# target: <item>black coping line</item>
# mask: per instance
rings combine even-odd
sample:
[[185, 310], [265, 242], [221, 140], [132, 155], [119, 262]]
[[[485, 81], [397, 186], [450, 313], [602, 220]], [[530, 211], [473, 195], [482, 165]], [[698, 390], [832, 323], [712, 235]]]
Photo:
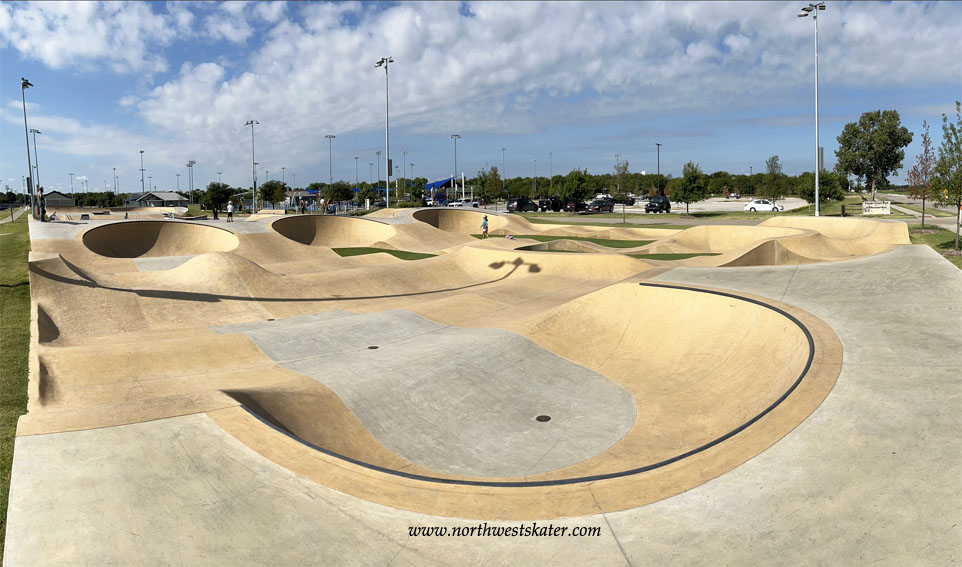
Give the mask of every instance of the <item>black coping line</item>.
[[630, 476], [650, 471], [669, 465], [707, 450], [735, 436], [767, 415], [787, 399], [798, 387], [811, 368], [815, 352], [814, 337], [804, 324], [791, 314], [779, 308], [758, 300], [720, 291], [702, 289], [679, 285], [640, 282], [641, 286], [675, 289], [716, 295], [750, 303], [769, 309], [787, 318], [802, 330], [808, 342], [809, 352], [805, 366], [797, 379], [778, 399], [765, 409], [744, 423], [729, 432], [694, 449], [659, 462], [628, 470], [610, 473], [560, 479], [536, 481], [490, 481], [444, 478], [402, 472], [358, 460], [326, 449], [313, 444], [275, 426], [242, 404], [239, 406], [269, 427], [305, 445], [332, 457], [375, 471], [407, 479], [441, 484], [471, 486], [520, 488], [557, 486], [593, 482]]

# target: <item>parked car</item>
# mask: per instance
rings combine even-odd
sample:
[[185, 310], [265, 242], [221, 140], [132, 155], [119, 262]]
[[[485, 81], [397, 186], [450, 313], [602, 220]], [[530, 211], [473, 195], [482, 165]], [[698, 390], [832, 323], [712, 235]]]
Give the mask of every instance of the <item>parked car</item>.
[[452, 207], [460, 207], [479, 208], [480, 205], [479, 201], [471, 199], [460, 199], [449, 202], [447, 206]]
[[648, 213], [654, 212], [656, 213], [660, 212], [669, 213], [671, 212], [670, 200], [665, 196], [657, 195], [651, 197], [645, 207], [645, 212]]
[[729, 193], [726, 198], [731, 199], [737, 199], [741, 198], [741, 195], [739, 193], [733, 192], [731, 193]]
[[561, 202], [559, 197], [555, 196], [541, 198], [538, 202], [538, 206], [540, 211], [545, 212], [551, 211], [556, 212], [560, 211], [562, 208]]
[[613, 212], [613, 201], [609, 199], [596, 199], [587, 205], [586, 212], [591, 213]]
[[636, 198], [628, 196], [623, 199], [618, 199], [616, 198], [611, 200], [616, 204], [623, 204], [627, 206], [634, 206], [636, 203]]
[[564, 206], [564, 211], [569, 212], [578, 212], [585, 211], [587, 206], [584, 201], [568, 201]]
[[744, 211], [754, 212], [759, 211], [775, 212], [784, 211], [784, 206], [765, 199], [755, 199], [744, 205]]
[[538, 210], [538, 204], [527, 197], [520, 197], [518, 198], [512, 198], [508, 200], [507, 209], [510, 212], [522, 212], [526, 211], [535, 212]]

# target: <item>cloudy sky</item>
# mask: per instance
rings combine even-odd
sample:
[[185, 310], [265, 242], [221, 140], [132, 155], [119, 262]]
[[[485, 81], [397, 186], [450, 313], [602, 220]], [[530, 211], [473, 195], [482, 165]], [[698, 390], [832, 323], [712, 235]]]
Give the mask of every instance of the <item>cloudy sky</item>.
[[[610, 173], [618, 153], [634, 172], [657, 170], [656, 142], [661, 143], [660, 171], [677, 175], [689, 159], [708, 171], [759, 172], [768, 156], [778, 154], [790, 175], [812, 169], [814, 150], [814, 27], [812, 19], [795, 17], [804, 2], [402, 2], [396, 3], [316, 2], [2, 2], [0, 14], [0, 180], [18, 192], [27, 169], [20, 76], [36, 85], [26, 91], [28, 127], [42, 131], [36, 138], [41, 185], [69, 190], [71, 172], [92, 188], [112, 187], [115, 167], [122, 191], [140, 191], [140, 150], [144, 150], [144, 168], [158, 190], [188, 187], [186, 161], [195, 160], [194, 187], [218, 178], [237, 187], [251, 185], [251, 128], [244, 122], [256, 119], [255, 146], [259, 182], [269, 176], [302, 186], [327, 179], [329, 166], [338, 180], [370, 179], [385, 141], [385, 72], [373, 63], [390, 55], [391, 156], [406, 172], [439, 180], [454, 172], [454, 133], [459, 134], [456, 168], [469, 174], [504, 160], [507, 176], [566, 173], [574, 168]], [[841, 128], [867, 110], [895, 109], [916, 137], [906, 154], [905, 168], [918, 152], [922, 120], [929, 121], [936, 145], [941, 141], [941, 113], [954, 114], [954, 101], [962, 99], [962, 2], [830, 2], [818, 20], [820, 139], [830, 168]]]

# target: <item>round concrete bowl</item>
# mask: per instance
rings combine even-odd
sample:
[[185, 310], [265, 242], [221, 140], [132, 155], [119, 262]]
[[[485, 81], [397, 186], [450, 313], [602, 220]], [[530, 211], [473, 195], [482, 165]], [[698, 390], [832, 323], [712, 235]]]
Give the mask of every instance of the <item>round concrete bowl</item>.
[[110, 224], [88, 230], [82, 236], [83, 243], [90, 250], [102, 256], [117, 258], [132, 258], [195, 255], [212, 252], [224, 252], [234, 250], [239, 244], [238, 237], [226, 229], [198, 224], [166, 220], [168, 221], [132, 221]]
[[396, 236], [396, 230], [390, 225], [376, 221], [359, 218], [317, 215], [295, 215], [277, 219], [271, 224], [271, 228], [280, 235], [305, 245], [335, 247], [354, 247], [369, 246]]
[[[481, 232], [480, 225], [483, 217], [488, 212], [483, 210], [463, 210], [439, 207], [423, 209], [413, 212], [412, 217], [416, 220], [428, 224], [444, 231], [471, 234], [477, 234]], [[502, 216], [489, 215], [489, 232], [507, 227], [510, 220]]]

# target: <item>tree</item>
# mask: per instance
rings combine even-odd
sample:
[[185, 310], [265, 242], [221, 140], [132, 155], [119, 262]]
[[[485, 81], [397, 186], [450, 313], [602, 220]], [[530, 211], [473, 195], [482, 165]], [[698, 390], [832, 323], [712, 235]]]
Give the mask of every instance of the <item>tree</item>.
[[278, 180], [269, 180], [261, 185], [258, 189], [258, 195], [261, 200], [271, 202], [273, 208], [277, 202], [283, 202], [287, 195], [289, 188], [286, 183]]
[[689, 207], [690, 203], [701, 200], [705, 197], [707, 184], [703, 173], [699, 166], [690, 161], [683, 168], [683, 175], [676, 183], [671, 186], [671, 200], [684, 203], [686, 204], [686, 214], [689, 214]]
[[496, 166], [491, 166], [487, 172], [483, 172], [481, 183], [481, 197], [486, 203], [492, 200], [495, 200], [502, 195], [502, 181], [499, 170]]
[[729, 174], [723, 171], [719, 171], [712, 174], [708, 184], [708, 191], [713, 195], [719, 195], [727, 197], [732, 186], [732, 180]]
[[955, 250], [960, 250], [960, 223], [962, 223], [962, 103], [956, 100], [956, 114], [957, 118], [955, 123], [950, 122], [945, 114], [942, 115], [942, 127], [943, 133], [942, 142], [938, 151], [939, 155], [935, 168], [935, 174], [932, 180], [937, 202], [943, 206], [952, 206], [957, 210]]
[[344, 181], [335, 181], [334, 183], [326, 187], [322, 192], [323, 196], [328, 202], [349, 201], [354, 198], [353, 190], [350, 184]]
[[838, 168], [843, 172], [852, 174], [866, 182], [872, 188], [872, 201], [875, 201], [877, 189], [888, 185], [887, 177], [902, 167], [905, 147], [912, 142], [913, 134], [900, 124], [899, 113], [894, 110], [878, 111], [862, 113], [858, 122], [847, 123], [838, 139], [839, 147], [835, 153], [838, 160]]
[[[830, 172], [823, 170], [820, 174], [819, 184], [820, 186], [819, 197], [821, 201], [833, 200], [838, 201], [843, 201], [848, 188], [848, 179], [843, 175]], [[814, 173], [810, 172], [805, 172], [794, 179], [794, 193], [812, 205], [815, 201], [815, 186]]]
[[591, 193], [587, 183], [588, 172], [575, 169], [568, 173], [561, 184], [560, 194], [559, 196], [563, 204], [570, 202], [578, 202], [586, 200]]
[[766, 172], [764, 178], [764, 183], [765, 195], [769, 197], [774, 202], [781, 193], [783, 174], [783, 170], [778, 155], [774, 155], [766, 160]]
[[931, 196], [932, 184], [932, 178], [935, 172], [936, 158], [933, 150], [927, 122], [923, 120], [922, 145], [922, 153], [917, 156], [917, 160], [907, 175], [908, 189], [909, 196], [916, 199], [922, 199], [922, 227], [924, 230], [925, 204], [927, 198]]
[[230, 198], [232, 192], [230, 187], [227, 184], [219, 182], [211, 182], [207, 187], [203, 203], [212, 210], [219, 210], [219, 207], [227, 202]]

